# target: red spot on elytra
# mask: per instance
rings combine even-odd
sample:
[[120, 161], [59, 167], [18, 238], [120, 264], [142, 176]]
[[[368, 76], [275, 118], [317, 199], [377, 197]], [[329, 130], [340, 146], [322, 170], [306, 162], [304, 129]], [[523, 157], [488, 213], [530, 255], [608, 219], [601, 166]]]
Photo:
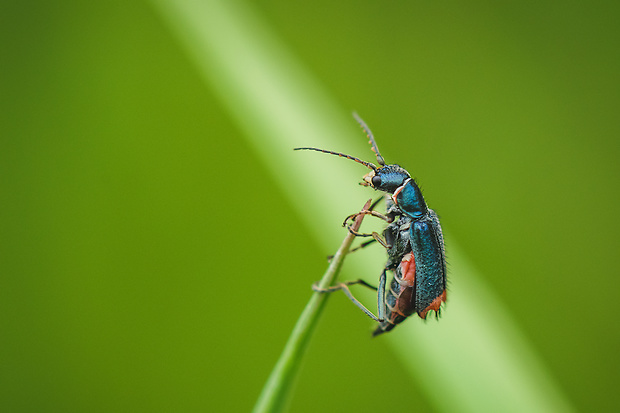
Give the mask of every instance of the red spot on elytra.
[[425, 319], [428, 312], [430, 310], [438, 311], [442, 303], [446, 301], [446, 290], [444, 289], [442, 294], [434, 299], [429, 306], [426, 307], [426, 308], [417, 314], [423, 319]]

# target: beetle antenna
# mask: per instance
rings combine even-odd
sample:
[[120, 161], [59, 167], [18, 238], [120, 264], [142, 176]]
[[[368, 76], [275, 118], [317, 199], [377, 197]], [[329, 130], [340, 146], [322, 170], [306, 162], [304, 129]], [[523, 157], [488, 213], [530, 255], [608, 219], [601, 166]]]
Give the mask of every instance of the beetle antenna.
[[356, 112], [353, 112], [353, 116], [360, 125], [365, 132], [368, 138], [369, 138], [369, 142], [371, 146], [372, 151], [376, 154], [377, 161], [381, 166], [385, 166], [385, 162], [379, 151], [375, 140], [373, 135], [371, 131], [367, 125]]
[[373, 163], [367, 162], [355, 157], [341, 153], [322, 149], [310, 147], [300, 147], [298, 148], [294, 148], [294, 150], [311, 150], [329, 154], [335, 155], [349, 159], [361, 164], [374, 171], [378, 169]]

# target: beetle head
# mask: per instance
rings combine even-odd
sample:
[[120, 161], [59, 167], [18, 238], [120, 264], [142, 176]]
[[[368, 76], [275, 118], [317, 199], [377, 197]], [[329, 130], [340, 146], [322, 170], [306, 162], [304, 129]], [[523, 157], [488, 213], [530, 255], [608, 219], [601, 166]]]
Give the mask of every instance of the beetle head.
[[375, 189], [390, 193], [394, 193], [397, 188], [403, 185], [406, 180], [410, 178], [409, 173], [403, 168], [395, 164], [393, 165], [386, 165], [380, 168], [373, 170], [364, 176], [364, 181], [362, 185], [371, 187]]
[[371, 163], [352, 156], [337, 152], [321, 149], [309, 147], [297, 148], [293, 150], [312, 150], [339, 156], [352, 160], [365, 166], [372, 171], [364, 176], [363, 181], [360, 185], [369, 186], [377, 190], [392, 193], [406, 181], [410, 176], [406, 170], [398, 165], [386, 165], [384, 160], [379, 151], [373, 135], [369, 128], [361, 118], [356, 113], [352, 113], [354, 117], [360, 125], [367, 135], [372, 151], [375, 153], [379, 167]]

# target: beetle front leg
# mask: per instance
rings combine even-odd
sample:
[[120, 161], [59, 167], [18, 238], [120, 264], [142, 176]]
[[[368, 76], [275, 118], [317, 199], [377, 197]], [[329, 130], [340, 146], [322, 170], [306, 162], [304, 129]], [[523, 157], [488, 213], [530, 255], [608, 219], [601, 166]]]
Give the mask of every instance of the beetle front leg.
[[364, 210], [366, 211], [361, 211], [350, 215], [346, 217], [343, 223], [343, 227], [347, 225], [349, 220], [351, 220], [357, 218], [357, 216], [362, 215], [371, 215], [381, 219], [389, 223], [393, 222], [395, 217], [391, 217], [387, 215], [385, 215], [373, 210]]
[[350, 227], [347, 227], [350, 233], [358, 237], [373, 237], [375, 241], [379, 242], [384, 248], [388, 249], [390, 248], [387, 243], [377, 232], [367, 233], [361, 233], [354, 230]]

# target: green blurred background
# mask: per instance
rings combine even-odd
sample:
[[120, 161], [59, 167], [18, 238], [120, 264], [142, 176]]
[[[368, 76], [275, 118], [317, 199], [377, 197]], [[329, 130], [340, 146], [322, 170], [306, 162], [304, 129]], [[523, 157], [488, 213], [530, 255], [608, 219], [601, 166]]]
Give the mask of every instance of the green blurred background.
[[[207, 85], [155, 7], [149, 2], [4, 2], [0, 16], [1, 188], [0, 411], [42, 411], [249, 411], [310, 294], [309, 287], [325, 270], [327, 249], [314, 243], [299, 216], [247, 142], [239, 126]], [[332, 95], [346, 116], [354, 108], [371, 124], [386, 159], [402, 163], [419, 178], [429, 204], [440, 213], [445, 231], [454, 239], [510, 311], [551, 374], [578, 411], [612, 411], [620, 408], [619, 383], [619, 232], [620, 58], [617, 2], [419, 2], [331, 1], [295, 2], [252, 1], [258, 15]], [[385, 411], [399, 406], [418, 411], [434, 410], [381, 339], [369, 339], [369, 321], [341, 296], [332, 300], [308, 353], [292, 404], [292, 411]], [[348, 213], [362, 205], [337, 206]]]

